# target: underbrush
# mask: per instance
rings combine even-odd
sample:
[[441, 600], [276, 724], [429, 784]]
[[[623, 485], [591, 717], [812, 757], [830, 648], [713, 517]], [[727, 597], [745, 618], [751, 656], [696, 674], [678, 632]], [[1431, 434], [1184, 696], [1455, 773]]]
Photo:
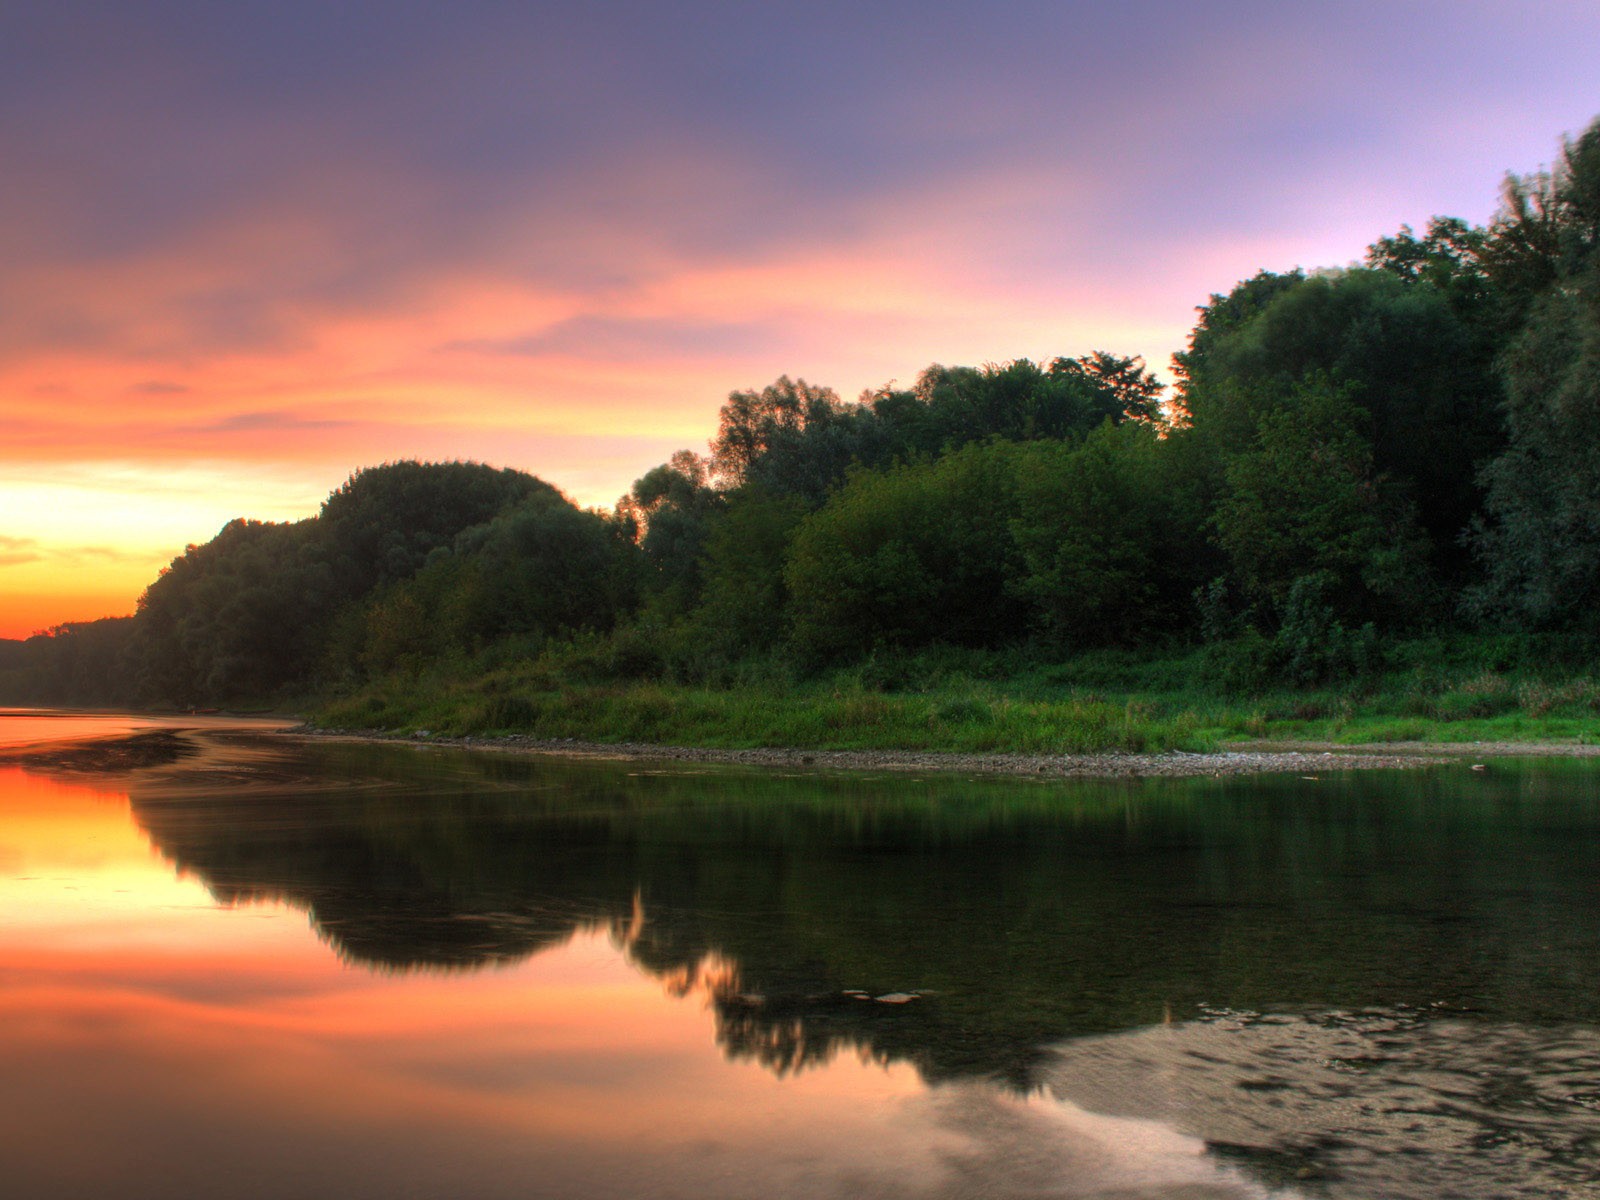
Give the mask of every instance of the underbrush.
[[589, 635], [521, 657], [498, 651], [372, 681], [313, 710], [312, 720], [326, 727], [710, 746], [1064, 753], [1197, 751], [1240, 740], [1345, 742], [1593, 741], [1600, 737], [1600, 685], [1581, 646], [1550, 647], [1525, 638], [1441, 638], [1376, 646], [1363, 638], [1343, 664], [1315, 684], [1289, 685], [1263, 665], [1260, 639], [1142, 651], [1100, 650], [1066, 658], [1020, 647], [999, 653], [951, 647], [921, 652], [886, 650], [846, 667], [806, 672], [778, 657], [729, 661], [636, 629], [607, 636]]

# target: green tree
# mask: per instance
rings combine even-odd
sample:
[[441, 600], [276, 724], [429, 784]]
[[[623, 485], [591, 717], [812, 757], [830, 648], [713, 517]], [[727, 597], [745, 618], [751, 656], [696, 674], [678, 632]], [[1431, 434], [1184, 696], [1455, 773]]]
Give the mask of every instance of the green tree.
[[1491, 271], [1530, 294], [1525, 323], [1503, 359], [1509, 446], [1483, 472], [1488, 488], [1485, 517], [1475, 529], [1474, 545], [1486, 569], [1487, 583], [1468, 600], [1479, 611], [1500, 612], [1539, 626], [1600, 626], [1600, 457], [1600, 118], [1577, 139], [1568, 142], [1554, 171], [1530, 179], [1509, 178], [1505, 207], [1490, 229]]
[[1209, 303], [1197, 309], [1199, 318], [1189, 337], [1187, 349], [1173, 355], [1173, 366], [1178, 391], [1177, 404], [1181, 421], [1187, 421], [1192, 407], [1192, 393], [1199, 382], [1205, 379], [1215, 350], [1231, 336], [1247, 325], [1278, 297], [1304, 280], [1304, 273], [1298, 270], [1287, 273], [1277, 273], [1261, 270], [1254, 276], [1237, 284], [1225, 295], [1212, 293]]
[[704, 559], [704, 594], [695, 622], [704, 641], [730, 657], [770, 650], [781, 642], [786, 632], [784, 617], [789, 598], [784, 578], [784, 564], [795, 532], [807, 510], [797, 497], [770, 493], [762, 489], [746, 488], [729, 496], [726, 508], [717, 517], [709, 530]]
[[366, 604], [360, 660], [371, 671], [420, 666], [432, 659], [462, 652], [475, 652], [504, 639], [514, 639], [531, 650], [553, 636], [579, 630], [610, 628], [628, 604], [627, 574], [618, 558], [632, 549], [620, 543], [602, 516], [578, 509], [563, 498], [538, 495], [489, 522], [461, 532], [452, 549], [437, 549], [414, 577], [376, 591]]
[[213, 703], [224, 699], [265, 697], [312, 674], [323, 631], [338, 602], [340, 589], [316, 544], [313, 520], [281, 525], [241, 519], [230, 522], [208, 543], [190, 546], [148, 587], [138, 603], [132, 653], [138, 662], [144, 698], [182, 704]]
[[1293, 390], [1282, 405], [1262, 415], [1251, 448], [1230, 458], [1226, 471], [1226, 490], [1212, 518], [1217, 539], [1246, 595], [1281, 610], [1297, 580], [1317, 574], [1332, 584], [1336, 605], [1344, 614], [1369, 613], [1376, 607], [1404, 611], [1420, 599], [1416, 566], [1421, 538], [1407, 501], [1376, 470], [1371, 447], [1364, 434], [1371, 417], [1348, 398], [1348, 392], [1325, 379], [1314, 379]]
[[648, 471], [617, 504], [616, 513], [622, 529], [638, 546], [644, 563], [645, 590], [657, 608], [684, 613], [698, 600], [701, 588], [701, 559], [711, 522], [723, 503], [723, 494], [710, 483], [710, 462], [685, 449], [674, 454], [669, 461]]
[[833, 659], [863, 654], [878, 646], [920, 646], [932, 644], [994, 645], [1016, 636], [1026, 627], [1024, 609], [1006, 587], [1017, 566], [1012, 524], [1016, 516], [1015, 446], [1001, 441], [971, 445], [936, 460], [912, 463], [881, 472], [858, 471], [818, 510], [799, 524], [784, 575], [790, 593], [794, 643], [807, 657]]
[[1035, 443], [1017, 456], [1017, 514], [1012, 526], [1022, 565], [1011, 591], [1028, 604], [1038, 629], [1063, 648], [1132, 643], [1171, 627], [1181, 619], [1185, 601], [1195, 585], [1184, 573], [1185, 556], [1176, 552], [1164, 476], [1163, 444], [1149, 426], [1130, 422], [1118, 426], [1104, 425], [1079, 443]]
[[1367, 414], [1363, 428], [1377, 474], [1410, 498], [1428, 541], [1410, 546], [1422, 553], [1412, 569], [1430, 577], [1461, 580], [1470, 563], [1459, 542], [1480, 503], [1478, 467], [1503, 444], [1500, 392], [1482, 330], [1456, 311], [1448, 294], [1430, 282], [1404, 279], [1392, 271], [1367, 269], [1333, 273], [1274, 285], [1269, 299], [1222, 331], [1195, 334], [1206, 353], [1192, 356], [1185, 398], [1196, 453], [1219, 486], [1237, 448], [1251, 445], [1261, 421], [1318, 378], [1335, 382], [1347, 400]]
[[426, 463], [406, 460], [358, 470], [323, 502], [316, 528], [336, 576], [348, 597], [360, 596], [376, 585], [403, 580], [418, 571], [434, 549], [450, 546], [458, 534], [536, 496], [560, 497], [555, 487], [524, 472], [471, 462]]
[[711, 444], [710, 468], [720, 486], [727, 491], [750, 483], [778, 493], [798, 495], [815, 504], [853, 461], [851, 412], [833, 390], [783, 376], [762, 391], [733, 391], [720, 411], [718, 432]]

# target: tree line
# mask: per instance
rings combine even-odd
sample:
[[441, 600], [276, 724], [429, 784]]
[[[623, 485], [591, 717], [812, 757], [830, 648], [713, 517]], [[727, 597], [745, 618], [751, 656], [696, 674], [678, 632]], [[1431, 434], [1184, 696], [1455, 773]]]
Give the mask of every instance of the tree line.
[[1486, 227], [1443, 216], [1376, 240], [1359, 268], [1258, 274], [1209, 299], [1175, 367], [1171, 394], [1141, 361], [1103, 353], [972, 367], [928, 366], [908, 389], [887, 385], [848, 403], [831, 390], [788, 378], [728, 397], [706, 453], [684, 450], [642, 476], [610, 511], [585, 511], [533, 475], [471, 463], [391, 463], [358, 471], [305, 522], [237, 521], [176, 559], [145, 592], [133, 617], [62, 626], [22, 642], [0, 642], [0, 696], [12, 702], [205, 703], [332, 689], [442, 661], [536, 656], [577, 640], [599, 647], [615, 673], [714, 681], [750, 661], [782, 660], [806, 671], [934, 646], [1017, 648], [1060, 657], [1099, 647], [1201, 642], [1230, 646], [1250, 677], [1305, 684], [1364, 668], [1387, 638], [1446, 628], [1513, 627], [1600, 636], [1600, 119], [1543, 171], [1505, 179], [1502, 207]]

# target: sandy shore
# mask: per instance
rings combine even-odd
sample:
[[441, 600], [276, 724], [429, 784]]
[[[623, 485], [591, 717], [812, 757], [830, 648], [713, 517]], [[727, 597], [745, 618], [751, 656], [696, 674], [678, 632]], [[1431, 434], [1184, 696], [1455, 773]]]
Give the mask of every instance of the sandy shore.
[[1163, 753], [1038, 754], [876, 750], [718, 749], [627, 743], [602, 743], [522, 737], [443, 737], [421, 732], [404, 738], [370, 731], [313, 730], [302, 727], [290, 731], [290, 735], [320, 740], [351, 740], [444, 747], [524, 755], [666, 763], [724, 764], [799, 770], [934, 772], [1071, 778], [1223, 776], [1268, 773], [1311, 774], [1324, 771], [1413, 768], [1452, 763], [1477, 763], [1489, 757], [1589, 757], [1600, 753], [1599, 746], [1569, 744], [1461, 743], [1387, 743], [1366, 748], [1314, 743], [1247, 743], [1210, 753], [1167, 752]]

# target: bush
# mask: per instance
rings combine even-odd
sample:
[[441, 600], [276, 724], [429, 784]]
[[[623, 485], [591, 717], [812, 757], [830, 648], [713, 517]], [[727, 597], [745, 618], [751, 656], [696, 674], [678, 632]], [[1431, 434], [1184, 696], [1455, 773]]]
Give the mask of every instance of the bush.
[[1332, 581], [1325, 573], [1296, 578], [1284, 603], [1276, 632], [1269, 638], [1253, 627], [1235, 640], [1208, 645], [1203, 658], [1209, 681], [1231, 692], [1250, 692], [1273, 686], [1304, 688], [1356, 680], [1371, 676], [1382, 667], [1382, 654], [1374, 627], [1370, 622], [1353, 631], [1339, 621], [1326, 597]]
[[1349, 630], [1337, 619], [1327, 598], [1333, 580], [1324, 573], [1299, 577], [1291, 585], [1277, 633], [1269, 644], [1269, 670], [1282, 682], [1301, 687], [1356, 678], [1369, 674], [1378, 665], [1379, 655], [1375, 628], [1369, 623], [1356, 630]]
[[784, 575], [792, 599], [793, 639], [798, 649], [815, 662], [862, 656], [879, 647], [919, 647], [941, 642], [972, 646], [993, 645], [1012, 637], [1023, 623], [1021, 606], [1006, 595], [1015, 557], [1011, 528], [1016, 509], [1013, 463], [1017, 446], [996, 442], [970, 446], [931, 462], [914, 463], [885, 472], [859, 472], [797, 528]]

